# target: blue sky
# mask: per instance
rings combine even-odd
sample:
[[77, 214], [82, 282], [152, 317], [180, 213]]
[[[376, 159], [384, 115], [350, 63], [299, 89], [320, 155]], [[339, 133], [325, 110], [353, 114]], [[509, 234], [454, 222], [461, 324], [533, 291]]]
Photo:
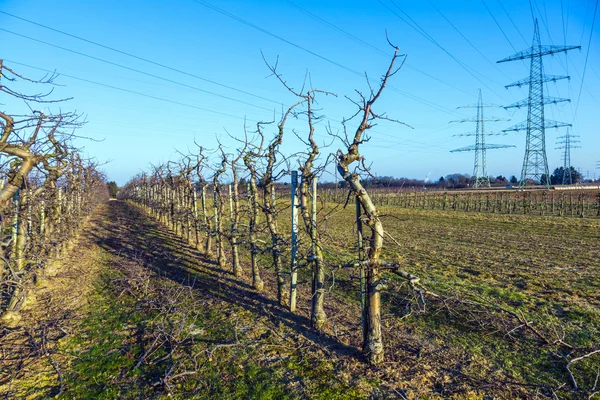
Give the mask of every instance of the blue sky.
[[[232, 152], [238, 144], [226, 135], [243, 136], [244, 117], [251, 131], [257, 121], [278, 120], [282, 109], [295, 100], [268, 71], [260, 52], [272, 63], [279, 56], [279, 70], [290, 85], [299, 89], [308, 70], [312, 86], [339, 95], [317, 97], [324, 119], [318, 126], [317, 137], [324, 146], [332, 142], [325, 129], [328, 122], [336, 132], [343, 117], [353, 115], [355, 107], [345, 96], [353, 97], [355, 89], [367, 91], [364, 73], [377, 80], [388, 65], [392, 52], [385, 39], [385, 31], [408, 57], [404, 68], [394, 77], [375, 110], [411, 125], [414, 129], [383, 121], [371, 131], [372, 139], [361, 148], [376, 174], [434, 179], [453, 172], [472, 173], [473, 153], [449, 153], [453, 149], [473, 144], [471, 138], [452, 136], [475, 129], [474, 124], [448, 122], [473, 117], [476, 110], [456, 107], [476, 104], [478, 89], [482, 90], [484, 102], [506, 106], [527, 96], [526, 88], [504, 89], [506, 85], [529, 75], [527, 62], [495, 63], [499, 60], [531, 45], [534, 21], [528, 0], [428, 1], [379, 0], [357, 1], [220, 1], [208, 0], [140, 1], [52, 1], [0, 0], [0, 56], [9, 66], [33, 78], [44, 74], [40, 69], [60, 72], [56, 96], [75, 97], [61, 108], [86, 113], [88, 123], [78, 134], [99, 139], [103, 142], [79, 141], [86, 154], [103, 162], [108, 177], [122, 184], [152, 164], [178, 157], [176, 151], [194, 150], [194, 142], [215, 149], [218, 137]], [[599, 157], [600, 139], [597, 128], [600, 103], [600, 21], [591, 30], [596, 0], [531, 0], [532, 11], [539, 20], [543, 44], [582, 45], [582, 50], [544, 58], [545, 73], [571, 76], [571, 80], [547, 85], [548, 95], [572, 98], [572, 102], [546, 107], [546, 118], [573, 123], [572, 133], [579, 135], [581, 148], [572, 150], [572, 165], [593, 175]], [[516, 148], [488, 151], [488, 173], [520, 176], [525, 144], [525, 132], [488, 138], [492, 143], [515, 144]], [[486, 130], [497, 132], [526, 119], [526, 108], [516, 111], [488, 108], [485, 114], [511, 120], [486, 124]], [[546, 131], [550, 170], [561, 165], [561, 150], [555, 150], [556, 137], [565, 134], [565, 129]], [[283, 152], [289, 154], [303, 150], [304, 144], [291, 134], [284, 139]], [[6, 111], [22, 110], [23, 104], [2, 98]], [[307, 128], [300, 120], [289, 124], [301, 135]], [[339, 149], [339, 141], [323, 148], [324, 156]], [[64, 35], [31, 22], [73, 35]], [[101, 47], [73, 36], [107, 46]], [[585, 63], [591, 34], [587, 68]], [[143, 59], [172, 68], [164, 68]]]

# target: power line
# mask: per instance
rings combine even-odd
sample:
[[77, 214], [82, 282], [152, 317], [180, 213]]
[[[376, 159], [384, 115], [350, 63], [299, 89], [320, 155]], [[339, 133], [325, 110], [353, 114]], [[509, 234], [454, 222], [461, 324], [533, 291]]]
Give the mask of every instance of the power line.
[[561, 0], [560, 3], [561, 12], [561, 16], [563, 35], [563, 44], [566, 45], [566, 35], [565, 18], [564, 11], [563, 0]]
[[529, 0], [529, 3], [532, 19], [535, 23], [535, 16], [532, 3], [532, 0]]
[[[300, 6], [290, 0], [285, 0], [291, 5], [303, 13], [329, 27], [343, 34], [358, 43], [386, 57], [390, 57], [388, 53], [373, 45], [363, 40], [347, 31], [324, 19]], [[409, 68], [426, 76], [467, 95], [472, 96], [473, 94], [438, 78], [420, 69], [413, 66], [408, 62], [406, 62], [405, 67]]]
[[82, 37], [65, 32], [18, 16], [2, 11], [0, 13], [17, 19], [43, 28], [90, 44], [127, 56], [153, 65], [197, 79], [219, 86], [244, 94], [270, 102], [277, 104], [280, 104], [280, 102], [245, 91], [222, 83], [175, 68], [169, 66], [164, 64], [123, 51], [97, 42], [86, 39]]
[[363, 75], [359, 72], [343, 65], [331, 59], [316, 53], [306, 48], [289, 41], [278, 35], [272, 33], [264, 29], [259, 26], [252, 23], [226, 11], [207, 2], [202, 0], [192, 0], [195, 2], [220, 13], [229, 17], [241, 23], [279, 40], [284, 42], [292, 46], [308, 53], [316, 57], [341, 68], [356, 75], [362, 76]]
[[507, 35], [487, 5], [484, 0], [481, 0], [486, 9], [502, 33], [506, 40], [507, 40], [514, 52], [518, 52], [517, 51], [515, 47], [512, 42]]
[[[198, 110], [216, 114], [242, 120], [246, 118], [204, 108], [157, 96], [135, 91], [87, 79], [61, 73], [60, 75], [68, 78], [104, 87], [115, 90], [157, 100]], [[23, 66], [48, 73], [56, 73], [53, 71], [6, 59], [4, 60], [14, 64]], [[247, 120], [251, 122], [258, 122], [251, 120]]]
[[[0, 11], [1, 13], [43, 28], [98, 46], [145, 62], [154, 65], [176, 72], [227, 88], [235, 91], [253, 96], [279, 105], [281, 102], [262, 97], [227, 85], [176, 69], [160, 63], [129, 53], [62, 31], [15, 15]], [[31, 40], [40, 42], [67, 51], [103, 62], [133, 71], [159, 79], [174, 83], [174, 81], [137, 70], [79, 52], [65, 48], [12, 32], [8, 31], [7, 32], [24, 37]], [[458, 115], [453, 111], [399, 89], [389, 86], [390, 89], [423, 104], [447, 113]], [[249, 105], [269, 111], [273, 110], [257, 106], [250, 103], [243, 102], [241, 103]], [[424, 72], [420, 71], [424, 74], [429, 76], [443, 83], [444, 82]], [[362, 77], [363, 75], [357, 71], [351, 70], [353, 73]], [[190, 88], [194, 88], [188, 85], [176, 83]], [[229, 97], [216, 94], [215, 95], [229, 99]], [[205, 91], [205, 90], [196, 88], [196, 90]], [[234, 98], [233, 101], [241, 102]], [[309, 50], [302, 48], [306, 51], [310, 52]], [[211, 94], [213, 92], [204, 91]], [[446, 84], [452, 87], [452, 85]]]
[[[343, 65], [329, 58], [323, 56], [315, 52], [288, 40], [248, 21], [224, 10], [205, 1], [201, 0], [192, 0], [195, 2], [213, 10], [234, 20], [279, 40], [296, 48], [312, 55], [331, 64], [343, 69], [357, 76], [364, 77], [364, 74]], [[412, 99], [418, 102], [451, 114], [456, 114], [453, 110], [440, 106], [414, 95], [396, 88], [392, 86], [388, 86], [389, 89]]]
[[[546, 31], [551, 45], [555, 45], [554, 44], [552, 37], [549, 30], [549, 25], [547, 21], [548, 17], [546, 12], [543, 16], [536, 0], [530, 0], [529, 2], [532, 15], [535, 15], [534, 6], [538, 13], [543, 25], [544, 25]], [[564, 65], [560, 57], [556, 57], [559, 63], [568, 74], [568, 62], [566, 57]], [[560, 97], [560, 88], [556, 87], [557, 92]], [[537, 22], [537, 18], [536, 20], [534, 16], [534, 26]], [[571, 111], [573, 111], [573, 107], [571, 103], [570, 105]], [[553, 116], [554, 116], [554, 110], [550, 109]], [[570, 86], [568, 86], [568, 91], [570, 96]], [[545, 5], [544, 1], [544, 10], [546, 10]], [[546, 86], [547, 88], [547, 81]]]
[[573, 184], [572, 174], [571, 151], [572, 148], [577, 148], [581, 147], [577, 145], [580, 141], [576, 139], [580, 136], [570, 134], [568, 127], [567, 129], [566, 135], [556, 138], [559, 139], [565, 139], [556, 143], [560, 147], [556, 147], [556, 149], [564, 149], [563, 158], [563, 170], [562, 185]]
[[[550, 33], [548, 27], [549, 22], [550, 22], [548, 17], [546, 3], [544, 0], [542, 4], [543, 6], [545, 19], [546, 21], [546, 29], [548, 33], [551, 42], [552, 44], [552, 41]], [[539, 11], [539, 6], [538, 9]]]
[[396, 4], [394, 0], [389, 0], [400, 12], [406, 16], [410, 22], [408, 21], [380, 0], [376, 0], [387, 9], [417, 32], [443, 51], [468, 73], [488, 89], [499, 97], [504, 98], [504, 97], [496, 92], [478, 77], [474, 74], [476, 73], [484, 77], [481, 73], [471, 68], [451, 53], [441, 45], [418, 24], [404, 11]]
[[565, 32], [568, 32], [569, 22], [570, 4], [570, 0], [568, 0], [567, 3], [567, 8], [566, 23]]
[[[500, 30], [510, 45], [514, 52], [518, 52], [517, 51], [511, 40], [509, 38], [500, 24], [484, 0], [481, 0], [486, 9], [494, 21], [497, 26]], [[505, 12], [519, 33], [524, 40], [525, 40], [516, 26], [512, 20], [512, 19], [508, 13], [504, 8], [500, 2], [500, 0], [498, 0], [498, 1]], [[527, 66], [523, 60], [522, 61], [523, 64], [526, 68]]]
[[584, 82], [585, 75], [587, 67], [588, 60], [591, 44], [595, 22], [598, 5], [599, 0], [596, 0], [591, 28], [588, 43], [588, 47], [586, 53], [586, 57], [584, 65], [584, 69], [582, 75], [581, 83], [578, 98], [575, 109], [573, 120], [575, 120], [579, 105]]
[[527, 46], [529, 44], [512, 18], [506, 9], [503, 5], [501, 1], [502, 0], [497, 0], [497, 1], [502, 9], [509, 19], [514, 27], [517, 31]]
[[[0, 28], [0, 30], [37, 42], [66, 51], [70, 52], [99, 61], [158, 79], [217, 96], [265, 110], [272, 111], [272, 110], [239, 100], [218, 94], [165, 78], [128, 67], [76, 51], [13, 32]], [[78, 39], [116, 52], [122, 54], [171, 70], [212, 83], [246, 94], [280, 105], [282, 103], [225, 85], [176, 69], [113, 48], [61, 31], [15, 16], [14, 17], [31, 23]], [[390, 86], [390, 90], [395, 91], [418, 102], [447, 113], [455, 114], [453, 111], [399, 89]], [[362, 77], [363, 75], [357, 71], [348, 69], [355, 74]], [[421, 71], [423, 74], [431, 76], [432, 78], [444, 83], [444, 82], [426, 73]], [[2, 13], [12, 16], [14, 15], [0, 11]]]
[[42, 40], [37, 39], [1, 28], [0, 30], [14, 35], [20, 37], [39, 43], [55, 48], [75, 54], [117, 67], [140, 74], [154, 78], [163, 81], [194, 90], [222, 98], [267, 111], [272, 111], [272, 109], [260, 106], [247, 102], [216, 93], [203, 89], [180, 82], [174, 80], [126, 66], [84, 53], [53, 44]]
[[[154, 62], [95, 42], [48, 27], [44, 25], [40, 24], [0, 11], [0, 12], [31, 23], [78, 39], [102, 47], [156, 65], [191, 76], [201, 79], [206, 80], [206, 79]], [[124, 66], [79, 52], [65, 48], [22, 35], [16, 34], [23, 37], [84, 56], [103, 62], [157, 78], [161, 80], [161, 77], [131, 68]], [[173, 101], [155, 96], [148, 95], [141, 93], [96, 82], [63, 74], [64, 76], [115, 89], [126, 91], [130, 93], [165, 101], [186, 106], [190, 106], [183, 103]], [[446, 112], [449, 112], [442, 107], [396, 88], [390, 87], [390, 89], [400, 93], [417, 101]], [[235, 90], [237, 89], [208, 80], [207, 81]], [[200, 108], [194, 106], [195, 108], [211, 112], [220, 113], [214, 111]], [[178, 82], [166, 79], [162, 79], [169, 82], [179, 84]], [[230, 99], [234, 101], [239, 101], [236, 99], [232, 99], [224, 96], [220, 96]], [[249, 103], [243, 103], [257, 107], [259, 107]], [[230, 116], [229, 114], [219, 113], [223, 115]], [[188, 85], [182, 84], [187, 87], [194, 88]], [[356, 71], [352, 72], [362, 76]], [[243, 93], [250, 94], [250, 93], [239, 91]], [[266, 100], [274, 102], [273, 100], [267, 99]], [[456, 114], [454, 111], [449, 113]], [[15, 34], [14, 32], [6, 31]], [[241, 118], [239, 117], [232, 116], [236, 118]], [[392, 137], [391, 135], [385, 135]]]
[[580, 38], [580, 45], [581, 43], [582, 45], [585, 32], [585, 22], [586, 22], [589, 10], [589, 1], [586, 1], [585, 15], [583, 21], [582, 26], [582, 30]]
[[[127, 89], [83, 78], [61, 73], [60, 76], [63, 76], [72, 79], [123, 92], [143, 97], [161, 101], [169, 103], [215, 114], [256, 123], [258, 121], [245, 118], [204, 108], [173, 100]], [[11, 60], [5, 59], [8, 62], [48, 73], [53, 73], [56, 72], [42, 68], [33, 66]], [[405, 139], [399, 139], [404, 142], [399, 142], [387, 141], [399, 145], [403, 145], [407, 142], [424, 146], [429, 145], [422, 143]], [[398, 138], [392, 135], [374, 131], [372, 133], [391, 138], [398, 139]], [[331, 120], [334, 122], [341, 122], [339, 121]]]
[[341, 33], [355, 41], [386, 57], [388, 56], [388, 53], [369, 43], [356, 36], [341, 28], [340, 28], [324, 19], [300, 6], [290, 0], [286, 0], [289, 4], [303, 13], [320, 22]]
[[[546, 20], [548, 20], [547, 13], [545, 13], [545, 19], [538, 5], [536, 0], [533, 0], [533, 4], [534, 4], [536, 9], [547, 33], [549, 41], [550, 41], [551, 45], [554, 45], [554, 43], [551, 35], [549, 29], [549, 21]], [[559, 58], [558, 57], [558, 61], [561, 65], [566, 71], [566, 66], [561, 62], [563, 61]], [[544, 11], [545, 9], [545, 1], [544, 3]]]
[[429, 0], [428, 2], [442, 17], [470, 46], [480, 55], [492, 66], [500, 72], [506, 77], [509, 78], [505, 73], [498, 68], [496, 64], [495, 64], [486, 56], [466, 37], [447, 17]]
[[484, 118], [484, 107], [491, 107], [483, 105], [481, 91], [480, 89], [477, 106], [463, 106], [463, 108], [477, 108], [477, 115], [475, 119], [470, 119], [456, 122], [476, 122], [476, 131], [473, 133], [462, 134], [457, 136], [475, 136], [475, 145], [458, 148], [450, 152], [459, 152], [474, 151], [474, 169], [473, 167], [474, 188], [486, 187], [490, 187], [490, 180], [487, 171], [487, 165], [486, 156], [487, 150], [517, 147], [513, 145], [493, 144], [486, 143], [486, 136], [493, 135], [485, 132], [484, 123], [490, 121], [499, 121], [499, 119], [494, 117]]

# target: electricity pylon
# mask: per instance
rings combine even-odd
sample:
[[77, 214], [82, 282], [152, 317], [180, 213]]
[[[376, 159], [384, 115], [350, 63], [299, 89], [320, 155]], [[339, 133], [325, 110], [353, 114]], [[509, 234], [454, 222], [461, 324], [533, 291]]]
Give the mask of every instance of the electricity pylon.
[[573, 138], [578, 138], [578, 135], [571, 135], [567, 127], [567, 133], [563, 136], [558, 137], [557, 139], [564, 139], [555, 144], [562, 145], [555, 149], [564, 149], [563, 157], [563, 172], [562, 183], [563, 185], [572, 184], [571, 159], [570, 152], [572, 148], [577, 148], [581, 147], [575, 144], [581, 142]]
[[541, 45], [537, 18], [535, 21], [533, 41], [530, 48], [498, 61], [498, 63], [526, 59], [530, 59], [530, 76], [504, 87], [508, 87], [529, 85], [529, 98], [505, 107], [505, 109], [514, 108], [528, 107], [527, 121], [518, 124], [503, 131], [505, 132], [526, 130], [526, 147], [521, 176], [520, 186], [525, 186], [528, 179], [542, 181], [542, 177], [546, 176], [545, 184], [549, 189], [550, 177], [546, 153], [545, 138], [545, 129], [571, 126], [571, 124], [544, 119], [544, 105], [570, 101], [570, 99], [557, 98], [544, 96], [543, 83], [571, 78], [567, 76], [544, 75], [542, 57], [548, 55], [580, 48], [580, 46], [565, 46]]
[[475, 136], [475, 145], [452, 150], [451, 152], [456, 152], [475, 151], [473, 175], [474, 181], [473, 188], [490, 187], [490, 181], [487, 173], [486, 156], [486, 150], [491, 149], [495, 149], [511, 147], [516, 147], [511, 145], [490, 144], [486, 144], [485, 136], [490, 136], [507, 135], [505, 134], [486, 134], [484, 126], [484, 122], [496, 122], [504, 120], [498, 118], [484, 119], [483, 107], [499, 107], [492, 105], [483, 105], [482, 100], [481, 90], [479, 90], [478, 104], [475, 106], [463, 106], [457, 108], [477, 108], [477, 115], [476, 119], [466, 119], [452, 122], [476, 122], [476, 131], [472, 133], [459, 134], [454, 136]]

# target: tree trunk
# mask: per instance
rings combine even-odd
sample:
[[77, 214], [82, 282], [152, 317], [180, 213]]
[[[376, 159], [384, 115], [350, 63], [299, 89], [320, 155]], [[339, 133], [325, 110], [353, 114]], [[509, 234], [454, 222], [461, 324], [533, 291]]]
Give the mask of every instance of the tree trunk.
[[212, 241], [213, 231], [211, 219], [207, 216], [206, 197], [206, 185], [202, 185], [201, 201], [204, 224], [206, 232], [206, 238], [204, 252], [205, 256], [209, 258], [212, 257]]
[[257, 257], [259, 251], [256, 238], [256, 227], [258, 215], [257, 208], [257, 203], [256, 194], [257, 196], [256, 178], [255, 174], [252, 174], [247, 188], [248, 192], [249, 218], [249, 236], [251, 260], [252, 282], [252, 286], [255, 290], [262, 291], [264, 286], [264, 283], [260, 276]]
[[277, 297], [279, 304], [284, 305], [285, 282], [282, 274], [281, 267], [280, 244], [280, 236], [278, 232], [277, 224], [276, 220], [275, 187], [273, 182], [270, 183], [264, 187], [264, 210], [268, 227], [271, 235], [271, 241], [272, 249], [271, 249], [273, 264], [277, 281]]
[[227, 262], [225, 257], [222, 222], [223, 208], [219, 184], [215, 182], [213, 196], [214, 194], [214, 225], [216, 238], [217, 254], [217, 259], [219, 267], [223, 270], [225, 270]]
[[240, 211], [238, 182], [237, 171], [234, 164], [232, 164], [233, 175], [233, 185], [229, 185], [229, 196], [230, 218], [231, 225], [230, 234], [230, 239], [232, 251], [232, 260], [234, 276], [239, 277], [243, 276], [244, 274], [240, 261], [239, 252], [239, 215]]
[[366, 335], [363, 345], [363, 351], [369, 363], [376, 365], [383, 361], [384, 355], [381, 326], [380, 297], [380, 286], [381, 275], [379, 269], [379, 260], [383, 242], [383, 227], [380, 220], [378, 212], [368, 194], [360, 182], [357, 174], [349, 174], [347, 168], [338, 163], [338, 168], [340, 173], [349, 184], [351, 189], [356, 195], [361, 206], [366, 216], [365, 222], [371, 230], [371, 236], [369, 242], [369, 247], [367, 253], [368, 262], [367, 271], [367, 291], [365, 300], [366, 316]]
[[26, 292], [23, 287], [24, 281], [24, 275], [26, 264], [25, 252], [27, 244], [27, 224], [28, 198], [26, 190], [22, 189], [14, 193], [17, 200], [16, 209], [17, 213], [15, 230], [16, 232], [14, 246], [14, 274], [11, 278], [20, 284], [14, 287], [6, 311], [17, 312], [21, 308], [25, 300]]
[[[316, 220], [317, 192], [317, 178], [303, 171], [300, 186], [300, 207], [305, 229], [309, 236], [311, 241], [311, 253], [309, 258], [312, 264], [312, 275], [313, 279], [312, 286], [311, 319], [311, 325], [318, 330], [322, 330], [327, 320], [327, 316], [324, 310], [324, 300], [325, 292], [324, 288], [325, 274], [323, 264], [323, 258], [320, 239], [318, 233]], [[311, 208], [309, 210], [309, 188], [312, 184]], [[309, 170], [312, 165], [308, 165]]]

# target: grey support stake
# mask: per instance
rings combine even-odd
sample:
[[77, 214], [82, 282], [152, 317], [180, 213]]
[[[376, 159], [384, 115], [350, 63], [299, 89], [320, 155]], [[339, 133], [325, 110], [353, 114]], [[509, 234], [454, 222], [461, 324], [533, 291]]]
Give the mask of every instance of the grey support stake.
[[297, 263], [298, 239], [298, 199], [296, 191], [298, 184], [298, 171], [292, 171], [291, 182], [291, 216], [292, 220], [291, 227], [291, 259], [290, 270], [291, 274], [290, 283], [290, 311], [295, 311], [296, 305], [297, 283]]

